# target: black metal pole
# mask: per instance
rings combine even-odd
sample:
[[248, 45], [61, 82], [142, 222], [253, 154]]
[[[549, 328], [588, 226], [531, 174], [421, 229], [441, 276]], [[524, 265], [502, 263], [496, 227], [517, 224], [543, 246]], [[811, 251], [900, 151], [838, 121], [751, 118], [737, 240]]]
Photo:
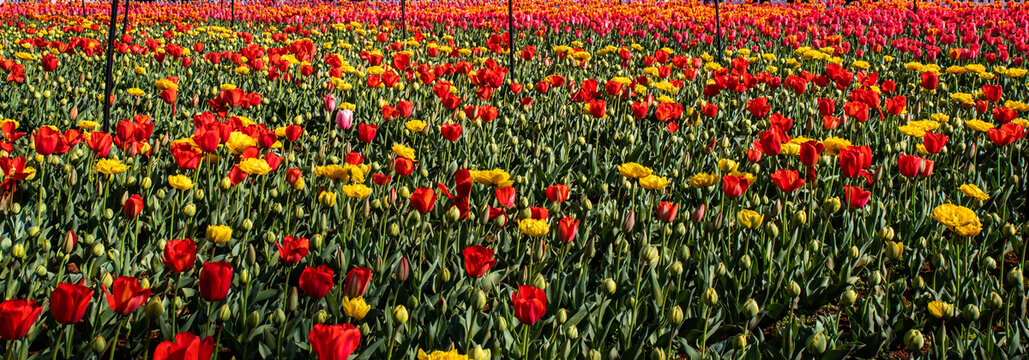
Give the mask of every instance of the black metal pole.
[[513, 30], [514, 26], [513, 19], [513, 0], [508, 0], [508, 24], [509, 46], [509, 76], [514, 76], [515, 71], [514, 66], [514, 45], [515, 39], [513, 35]]
[[917, 0], [913, 0], [913, 12], [916, 13], [918, 12], [918, 6]]
[[722, 33], [720, 23], [720, 15], [719, 8], [720, 0], [715, 0], [716, 24], [716, 46], [718, 53], [718, 58], [721, 63], [724, 57], [724, 52], [722, 48]]
[[85, 0], [81, 0], [81, 4], [82, 16], [85, 17], [86, 15], [85, 4]]
[[119, 0], [112, 0], [112, 6], [110, 16], [108, 38], [105, 60], [105, 85], [103, 103], [103, 109], [104, 131], [107, 132], [110, 130], [110, 119], [111, 103], [110, 99], [113, 88], [112, 80], [113, 55], [118, 7]]
[[401, 20], [403, 39], [406, 43], [407, 38], [406, 15], [406, 0], [401, 0]]
[[128, 20], [130, 12], [130, 10], [131, 0], [125, 0], [125, 6], [126, 10], [124, 15], [123, 24], [123, 28], [122, 35], [125, 35], [127, 32]]

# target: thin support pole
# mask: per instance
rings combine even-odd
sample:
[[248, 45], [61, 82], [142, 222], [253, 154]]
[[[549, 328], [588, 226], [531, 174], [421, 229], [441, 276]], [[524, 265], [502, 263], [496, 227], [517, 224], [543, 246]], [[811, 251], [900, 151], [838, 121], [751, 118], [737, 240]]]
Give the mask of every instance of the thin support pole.
[[110, 121], [111, 103], [110, 99], [113, 88], [112, 80], [113, 55], [118, 7], [119, 0], [112, 0], [112, 5], [110, 15], [108, 37], [105, 58], [105, 85], [103, 103], [103, 109], [104, 131], [109, 133], [110, 127]]
[[131, 0], [126, 0], [125, 3], [125, 12], [123, 22], [123, 28], [122, 35], [125, 35], [127, 32], [129, 13], [130, 15], [130, 10]]
[[715, 0], [716, 24], [716, 46], [718, 53], [718, 58], [721, 63], [724, 57], [724, 50], [722, 47], [722, 34], [720, 22], [720, 13], [719, 8], [720, 0]]
[[401, 23], [402, 29], [403, 39], [405, 43], [408, 38], [407, 34], [406, 17], [406, 0], [401, 0]]
[[515, 39], [513, 35], [514, 24], [513, 19], [513, 0], [508, 0], [508, 24], [509, 46], [509, 76], [515, 76], [514, 47]]

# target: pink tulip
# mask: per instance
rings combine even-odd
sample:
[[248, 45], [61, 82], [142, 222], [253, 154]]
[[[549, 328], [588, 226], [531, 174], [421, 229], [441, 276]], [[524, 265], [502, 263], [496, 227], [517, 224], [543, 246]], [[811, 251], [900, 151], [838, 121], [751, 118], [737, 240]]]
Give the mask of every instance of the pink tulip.
[[353, 114], [352, 110], [346, 109], [340, 110], [342, 111], [337, 112], [335, 121], [338, 127], [344, 130], [349, 130], [352, 126], [353, 118]]
[[327, 112], [331, 112], [332, 111], [336, 108], [337, 104], [337, 100], [334, 95], [330, 93], [325, 95], [322, 100], [323, 100], [323, 104], [324, 108]]

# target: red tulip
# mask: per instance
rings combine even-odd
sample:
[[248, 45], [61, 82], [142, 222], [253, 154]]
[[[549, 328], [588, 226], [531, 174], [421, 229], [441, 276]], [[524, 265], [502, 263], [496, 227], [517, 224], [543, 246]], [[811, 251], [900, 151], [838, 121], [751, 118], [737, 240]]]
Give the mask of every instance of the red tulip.
[[421, 213], [426, 213], [432, 210], [434, 207], [437, 196], [432, 188], [418, 188], [410, 195], [410, 205]]
[[83, 317], [92, 299], [94, 291], [83, 285], [66, 283], [59, 283], [50, 295], [50, 310], [57, 322], [61, 324], [73, 324], [79, 322]]
[[219, 301], [223, 300], [227, 297], [230, 287], [233, 274], [233, 270], [232, 265], [228, 262], [223, 261], [221, 262], [205, 262], [200, 273], [199, 280], [199, 291], [202, 298], [208, 301]]
[[925, 147], [927, 152], [931, 154], [935, 154], [940, 152], [947, 143], [949, 136], [942, 134], [938, 134], [931, 132], [926, 132], [923, 138], [923, 144]]
[[516, 189], [512, 186], [509, 187], [497, 189], [494, 191], [496, 200], [503, 206], [507, 208], [510, 208], [514, 206], [516, 195]]
[[316, 267], [308, 267], [304, 269], [299, 279], [299, 286], [306, 295], [315, 299], [320, 299], [326, 295], [334, 286], [333, 279], [334, 272], [328, 267], [324, 265]]
[[805, 180], [801, 178], [798, 171], [794, 170], [790, 170], [780, 169], [771, 175], [773, 183], [782, 191], [786, 193], [792, 193], [801, 187], [805, 184]]
[[759, 119], [767, 116], [771, 108], [766, 97], [759, 97], [759, 98], [748, 101], [747, 107], [751, 114], [754, 118]]
[[414, 106], [412, 102], [404, 100], [398, 102], [396, 107], [402, 117], [409, 118], [413, 113], [413, 108]]
[[921, 74], [921, 86], [925, 89], [930, 90], [934, 90], [938, 87], [939, 83], [939, 78], [938, 74], [931, 72], [926, 71]]
[[309, 253], [309, 239], [304, 237], [294, 238], [293, 236], [287, 235], [281, 243], [275, 243], [279, 251], [280, 258], [287, 263], [294, 264], [303, 259]]
[[866, 205], [870, 198], [871, 192], [863, 189], [857, 186], [845, 186], [845, 196], [847, 203], [850, 208], [860, 208]]
[[175, 272], [180, 273], [192, 267], [196, 261], [197, 255], [197, 246], [193, 240], [188, 239], [174, 239], [166, 243], [163, 252], [163, 259], [164, 264]]
[[1002, 97], [1003, 91], [1003, 87], [999, 85], [984, 84], [982, 87], [983, 94], [986, 99], [992, 102], [998, 102]]
[[375, 137], [378, 126], [374, 125], [362, 123], [358, 125], [358, 135], [359, 141], [364, 143], [368, 143], [372, 142]]
[[462, 125], [455, 123], [448, 123], [441, 125], [441, 133], [443, 137], [452, 142], [456, 142], [461, 135], [463, 131]]
[[123, 205], [123, 214], [127, 217], [131, 218], [135, 218], [140, 215], [143, 209], [144, 205], [141, 196], [137, 194], [133, 194], [127, 199]]
[[123, 315], [129, 315], [146, 302], [150, 297], [152, 291], [148, 288], [144, 289], [137, 278], [125, 276], [121, 276], [114, 280], [109, 291], [106, 286], [102, 286], [102, 290], [105, 292], [108, 305], [117, 313]]
[[825, 116], [833, 115], [835, 111], [835, 103], [833, 99], [827, 98], [818, 98], [818, 107], [820, 115]]
[[725, 175], [722, 179], [723, 191], [726, 195], [732, 198], [738, 197], [746, 191], [749, 186], [749, 181], [747, 178], [733, 175]]
[[801, 144], [800, 153], [800, 157], [801, 161], [805, 166], [810, 167], [814, 166], [817, 162], [821, 154], [825, 147], [819, 142], [815, 140], [811, 140]]
[[392, 178], [388, 175], [383, 174], [379, 173], [375, 173], [372, 177], [373, 182], [378, 185], [382, 186], [390, 183]]
[[747, 150], [747, 159], [749, 162], [756, 163], [760, 162], [764, 154], [760, 151], [761, 150], [751, 148]]
[[85, 142], [89, 148], [94, 152], [96, 156], [101, 158], [106, 157], [109, 153], [114, 140], [109, 134], [102, 132], [91, 132]]
[[871, 151], [869, 147], [865, 146], [852, 146], [839, 150], [839, 163], [843, 175], [850, 177], [856, 177], [861, 175], [861, 170], [868, 168], [871, 164]]
[[[0, 303], [0, 338], [7, 340], [18, 340], [25, 337], [38, 318], [43, 308], [36, 305], [35, 300], [15, 299], [11, 299]], [[10, 342], [7, 346], [13, 346]]]
[[61, 148], [66, 147], [65, 138], [62, 133], [49, 126], [44, 126], [39, 128], [34, 135], [34, 147], [36, 152], [41, 155], [50, 155], [56, 153], [61, 153]]
[[407, 176], [414, 172], [413, 171], [416, 165], [413, 160], [398, 156], [394, 158], [394, 169], [397, 174], [403, 176]]
[[371, 268], [359, 267], [355, 267], [348, 272], [344, 280], [344, 290], [348, 297], [353, 298], [364, 296], [366, 292], [371, 279], [372, 273]]
[[291, 142], [296, 142], [304, 132], [304, 128], [300, 126], [296, 125], [290, 125], [285, 127], [286, 138]]
[[60, 63], [60, 60], [51, 53], [47, 52], [41, 60], [41, 64], [43, 69], [48, 72], [54, 71]]
[[567, 200], [569, 193], [569, 185], [555, 184], [547, 187], [546, 191], [546, 195], [550, 201], [555, 202], [563, 202]]
[[295, 184], [298, 180], [299, 181], [303, 174], [302, 170], [301, 170], [297, 168], [292, 168], [286, 171], [286, 179], [287, 183], [291, 184]]
[[546, 208], [538, 207], [530, 207], [530, 218], [538, 220], [546, 220], [549, 216], [549, 210]]
[[474, 278], [478, 278], [484, 276], [496, 263], [493, 250], [489, 248], [477, 245], [466, 247], [462, 252], [465, 262], [464, 262], [466, 271], [468, 275]]
[[898, 158], [898, 167], [901, 174], [906, 177], [914, 177], [919, 175], [922, 170], [924, 160], [922, 157], [915, 155], [900, 154]]
[[922, 163], [922, 168], [920, 174], [919, 172], [919, 177], [927, 177], [931, 176], [934, 170], [934, 161], [926, 159], [924, 159]]
[[574, 218], [570, 217], [564, 217], [559, 222], [559, 235], [561, 240], [567, 243], [573, 242], [577, 234], [577, 230], [580, 222]]
[[209, 360], [215, 349], [214, 340], [210, 335], [202, 339], [198, 336], [191, 333], [185, 332], [176, 335], [174, 341], [164, 341], [157, 346], [154, 353], [153, 360]]
[[663, 201], [658, 204], [657, 209], [657, 217], [661, 220], [669, 223], [675, 221], [679, 208], [679, 204], [666, 201]]
[[518, 290], [512, 293], [512, 299], [515, 317], [522, 323], [528, 325], [532, 325], [542, 318], [546, 311], [546, 295], [544, 291], [533, 286], [521, 285]]
[[310, 332], [309, 337], [311, 348], [319, 360], [346, 360], [356, 349], [360, 343], [361, 331], [350, 324], [336, 325], [315, 324]]

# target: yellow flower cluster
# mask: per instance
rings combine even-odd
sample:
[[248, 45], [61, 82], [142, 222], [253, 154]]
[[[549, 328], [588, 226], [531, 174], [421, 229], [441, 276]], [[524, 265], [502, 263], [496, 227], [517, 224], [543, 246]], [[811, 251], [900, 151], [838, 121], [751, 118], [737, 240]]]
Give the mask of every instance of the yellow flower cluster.
[[471, 178], [476, 182], [481, 184], [494, 186], [499, 189], [506, 188], [512, 186], [514, 182], [510, 180], [510, 176], [506, 171], [499, 169], [491, 169], [493, 170], [470, 171]]
[[950, 204], [945, 204], [935, 207], [932, 213], [932, 217], [949, 228], [952, 231], [961, 236], [974, 236], [980, 233], [982, 229], [982, 225], [976, 214], [970, 209], [962, 206]]
[[519, 229], [523, 234], [534, 237], [540, 237], [544, 236], [548, 234], [550, 229], [550, 225], [546, 221], [542, 220], [527, 218], [528, 219], [523, 219], [518, 222]]

